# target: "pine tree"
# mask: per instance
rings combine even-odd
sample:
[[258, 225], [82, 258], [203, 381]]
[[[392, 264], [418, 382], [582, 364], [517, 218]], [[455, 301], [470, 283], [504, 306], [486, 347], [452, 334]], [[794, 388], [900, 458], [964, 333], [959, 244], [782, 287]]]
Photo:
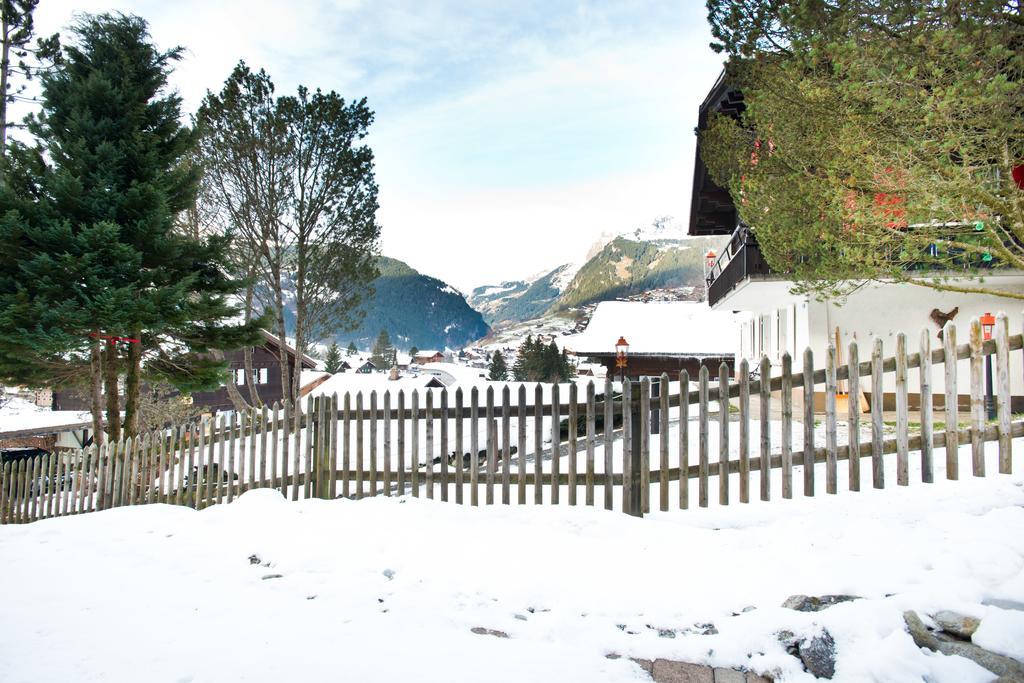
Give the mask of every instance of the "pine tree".
[[492, 381], [504, 381], [508, 379], [508, 369], [504, 358], [500, 351], [495, 351], [492, 356], [489, 368], [488, 379]]
[[414, 346], [412, 346], [409, 350], [409, 355], [414, 358], [418, 353], [419, 351], [418, 347]]
[[391, 344], [389, 335], [387, 331], [383, 329], [379, 333], [371, 352], [371, 362], [379, 369], [389, 367], [393, 364], [394, 354], [394, 349]]
[[[21, 76], [26, 82], [47, 67], [47, 63], [53, 63], [59, 60], [59, 40], [57, 34], [39, 40], [34, 48], [31, 43], [35, 31], [33, 15], [39, 0], [0, 0], [0, 156], [5, 155], [7, 144], [7, 130], [14, 125], [8, 122], [8, 105], [20, 99], [26, 99], [22, 94], [28, 86], [24, 83], [14, 86], [13, 76]], [[25, 62], [30, 56], [34, 58], [35, 64]]]
[[325, 360], [325, 371], [332, 374], [339, 372], [341, 368], [341, 352], [336, 342], [331, 344], [327, 352]]
[[529, 381], [528, 364], [528, 357], [533, 346], [532, 335], [528, 335], [517, 351], [516, 359], [512, 367], [513, 377], [516, 381]]
[[0, 191], [0, 269], [0, 375], [4, 379], [31, 376], [44, 386], [83, 383], [88, 377], [95, 424], [99, 407], [101, 374], [105, 384], [108, 433], [113, 441], [120, 437], [119, 376], [125, 376], [125, 433], [134, 435], [142, 378], [168, 382], [183, 392], [212, 388], [222, 383], [227, 367], [217, 352], [258, 342], [260, 320], [246, 325], [231, 324], [239, 311], [229, 302], [242, 285], [226, 276], [227, 238], [199, 238], [179, 231], [174, 218], [192, 204], [197, 188], [197, 171], [185, 161], [195, 141], [192, 131], [181, 125], [180, 97], [165, 92], [171, 67], [182, 52], [176, 48], [161, 53], [151, 42], [143, 19], [119, 15], [84, 16], [74, 28], [75, 42], [66, 47], [61, 65], [42, 75], [42, 113], [28, 127], [39, 143], [35, 148], [12, 144], [8, 185]]
[[350, 342], [347, 348], [347, 355], [351, 356], [358, 354], [358, 350], [354, 342], [355, 341], [350, 341]]

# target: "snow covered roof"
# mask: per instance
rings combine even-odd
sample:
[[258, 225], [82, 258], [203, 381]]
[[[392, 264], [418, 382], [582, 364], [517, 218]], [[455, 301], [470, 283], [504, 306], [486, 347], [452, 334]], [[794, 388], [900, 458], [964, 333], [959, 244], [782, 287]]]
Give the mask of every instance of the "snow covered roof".
[[[265, 340], [276, 347], [280, 344], [280, 340], [277, 336], [266, 330], [261, 329], [261, 333]], [[310, 369], [317, 368], [318, 361], [306, 354], [302, 354], [302, 366]], [[296, 352], [294, 346], [286, 342], [285, 347], [286, 352], [294, 357]]]
[[739, 317], [731, 312], [711, 310], [705, 302], [637, 302], [611, 301], [598, 304], [586, 329], [580, 334], [563, 337], [557, 341], [562, 347], [579, 355], [613, 354], [618, 337], [624, 336], [629, 344], [629, 354], [674, 355], [731, 355], [737, 353], [739, 341], [738, 329]]
[[0, 438], [9, 438], [34, 434], [50, 434], [80, 429], [92, 429], [91, 414], [87, 411], [73, 411], [69, 410], [57, 411], [37, 408], [34, 404], [29, 410], [27, 402], [19, 401], [17, 406], [13, 400], [9, 405], [0, 410]]
[[356, 373], [339, 373], [315, 387], [308, 395], [313, 397], [320, 396], [327, 396], [336, 393], [341, 397], [347, 392], [354, 394], [361, 391], [364, 395], [364, 401], [368, 400], [369, 392], [377, 391], [380, 396], [386, 391], [396, 392], [400, 390], [410, 391], [414, 389], [423, 389], [435, 378], [430, 375], [404, 375], [396, 380], [390, 380], [387, 373], [360, 374]]
[[443, 353], [437, 350], [430, 349], [428, 350], [418, 350], [414, 357], [419, 358], [428, 358], [433, 357], [439, 355], [443, 355]]
[[453, 383], [464, 385], [470, 385], [481, 381], [482, 377], [485, 373], [483, 370], [455, 363], [434, 362], [424, 364], [422, 367], [423, 372], [441, 377], [442, 379], [451, 378], [451, 381], [444, 382], [449, 385]]

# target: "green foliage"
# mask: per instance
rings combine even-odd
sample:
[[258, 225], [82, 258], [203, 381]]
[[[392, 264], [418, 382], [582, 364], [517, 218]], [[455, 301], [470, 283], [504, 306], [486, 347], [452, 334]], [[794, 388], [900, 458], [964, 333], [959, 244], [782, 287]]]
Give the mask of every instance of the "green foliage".
[[[117, 350], [118, 371], [129, 373], [140, 364], [148, 379], [167, 382], [183, 392], [214, 388], [222, 381], [225, 364], [212, 358], [209, 352], [237, 348], [257, 341], [259, 320], [249, 325], [231, 324], [239, 311], [229, 302], [241, 285], [225, 275], [226, 237], [198, 238], [181, 233], [175, 226], [175, 216], [190, 205], [196, 193], [197, 172], [184, 163], [194, 143], [193, 131], [181, 125], [180, 97], [166, 91], [168, 75], [181, 50], [159, 51], [150, 40], [144, 20], [119, 14], [82, 17], [74, 28], [75, 42], [65, 48], [62, 64], [41, 76], [43, 112], [27, 126], [38, 145], [12, 144], [7, 184], [0, 191], [0, 378], [7, 381], [49, 386], [81, 383], [88, 372], [87, 355], [95, 334], [135, 337], [141, 343]], [[129, 358], [126, 349], [139, 350], [139, 357]]]
[[1024, 267], [1024, 194], [1011, 177], [1013, 168], [1024, 163], [1024, 22], [1019, 4], [1000, 0], [851, 0], [842, 3], [709, 0], [709, 18], [718, 48], [730, 55], [729, 82], [742, 90], [747, 107], [740, 121], [713, 115], [701, 140], [702, 157], [717, 182], [730, 190], [742, 220], [753, 228], [770, 267], [792, 274], [800, 289], [828, 297], [841, 296], [868, 280], [908, 280], [926, 270], [930, 287], [956, 291], [978, 291], [1024, 299], [1024, 293], [950, 282], [951, 278], [982, 278], [991, 266]]
[[358, 354], [358, 350], [354, 342], [350, 341], [350, 342], [347, 348], [347, 353], [349, 356]]
[[517, 351], [517, 357], [513, 367], [513, 376], [516, 381], [543, 382], [565, 382], [572, 378], [575, 373], [572, 365], [564, 352], [560, 352], [553, 340], [547, 345], [529, 335]]
[[419, 351], [418, 346], [417, 348], [414, 344], [409, 350], [409, 354], [411, 357], [415, 357], [415, 356]]
[[387, 330], [381, 329], [373, 346], [370, 360], [378, 369], [390, 367], [395, 363], [397, 351], [392, 344]]
[[337, 343], [332, 343], [327, 352], [325, 359], [325, 371], [329, 373], [334, 374], [340, 371], [342, 360], [341, 353]]
[[500, 350], [496, 350], [491, 358], [488, 373], [488, 379], [492, 381], [504, 381], [508, 379], [508, 368], [505, 360]]

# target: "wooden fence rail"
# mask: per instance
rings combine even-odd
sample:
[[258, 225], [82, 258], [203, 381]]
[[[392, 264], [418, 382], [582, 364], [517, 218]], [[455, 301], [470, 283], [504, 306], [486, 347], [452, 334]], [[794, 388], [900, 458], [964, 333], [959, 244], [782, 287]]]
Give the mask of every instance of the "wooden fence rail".
[[[546, 401], [543, 388], [495, 386], [419, 391], [309, 397], [303, 406], [275, 404], [146, 434], [114, 444], [9, 461], [0, 468], [0, 524], [19, 523], [131, 505], [160, 503], [202, 508], [231, 501], [254, 487], [274, 489], [290, 499], [408, 495], [472, 505], [514, 504], [595, 505], [641, 515], [651, 509], [688, 508], [692, 503], [690, 481], [696, 479], [696, 505], [709, 506], [713, 479], [717, 479], [717, 504], [748, 503], [753, 494], [768, 502], [776, 491], [772, 473], [778, 473], [778, 496], [837, 494], [842, 481], [854, 493], [869, 479], [874, 488], [884, 488], [893, 470], [897, 487], [935, 480], [935, 451], [945, 452], [945, 477], [961, 477], [960, 446], [970, 447], [969, 468], [973, 476], [987, 476], [986, 444], [996, 443], [996, 469], [1003, 474], [1012, 472], [1012, 439], [1024, 436], [1024, 422], [1011, 414], [1010, 359], [1024, 348], [1024, 335], [1010, 335], [1007, 317], [999, 315], [992, 340], [983, 340], [979, 321], [971, 322], [967, 344], [957, 344], [957, 329], [949, 323], [935, 349], [926, 330], [911, 354], [906, 337], [898, 334], [893, 355], [885, 358], [881, 340], [874, 340], [863, 363], [856, 341], [849, 345], [846, 363], [839, 364], [833, 347], [820, 359], [806, 349], [798, 373], [786, 353], [775, 376], [768, 358], [761, 358], [755, 380], [745, 359], [732, 374], [724, 363], [715, 374], [702, 367], [698, 377], [661, 375], [658, 395], [651, 397], [651, 379], [552, 388]], [[944, 425], [934, 423], [933, 373], [942, 365]], [[995, 420], [988, 420], [984, 376], [986, 361], [994, 365]], [[886, 431], [883, 398], [895, 396], [894, 430]], [[910, 410], [910, 378], [917, 376], [919, 410]], [[869, 410], [862, 416], [859, 396], [869, 388]], [[955, 360], [969, 360], [967, 376], [960, 378]], [[847, 409], [839, 410], [839, 386], [846, 387]], [[823, 396], [824, 414], [815, 414], [815, 392]], [[961, 395], [971, 398], [966, 412], [959, 405]]]

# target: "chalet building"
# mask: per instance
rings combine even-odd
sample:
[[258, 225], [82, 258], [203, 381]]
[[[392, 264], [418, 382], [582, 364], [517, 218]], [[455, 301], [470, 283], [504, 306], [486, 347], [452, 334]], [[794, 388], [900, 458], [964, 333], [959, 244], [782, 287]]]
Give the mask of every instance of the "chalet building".
[[370, 360], [366, 360], [360, 364], [355, 367], [355, 372], [359, 374], [369, 374], [380, 370], [375, 363]]
[[7, 420], [0, 430], [0, 464], [65, 449], [82, 449], [92, 444], [93, 438], [91, 415], [87, 412], [77, 411], [43, 411], [28, 412], [17, 415], [16, 425]]
[[[268, 405], [282, 401], [283, 396], [280, 377], [279, 338], [263, 330], [263, 344], [253, 347], [252, 376], [247, 377], [244, 365], [244, 353], [241, 349], [225, 353], [225, 359], [229, 362], [230, 375], [242, 396], [248, 400], [250, 386], [255, 389], [261, 400]], [[195, 392], [191, 395], [192, 403], [213, 412], [233, 409], [226, 386], [211, 391]], [[52, 407], [54, 411], [88, 411], [90, 407], [87, 396], [81, 391], [71, 390], [57, 390], [53, 392]], [[289, 345], [285, 347], [288, 359], [288, 372], [290, 378], [297, 351]], [[301, 360], [302, 370], [315, 370], [316, 361], [303, 353]]]
[[[733, 369], [738, 347], [738, 319], [730, 312], [711, 311], [701, 302], [653, 302], [607, 301], [599, 303], [583, 333], [560, 338], [559, 343], [566, 351], [604, 367], [606, 376], [617, 379], [622, 373], [627, 378], [658, 377], [664, 372], [676, 379], [681, 370], [686, 370], [693, 381], [697, 380], [701, 367], [706, 366], [713, 377], [717, 377], [722, 363]], [[616, 365], [616, 344], [621, 336], [629, 343], [624, 374]]]
[[[846, 362], [849, 342], [858, 339], [862, 362], [870, 357], [870, 345], [875, 337], [882, 340], [885, 355], [894, 353], [898, 333], [906, 334], [909, 348], [917, 349], [922, 328], [929, 328], [937, 335], [946, 318], [958, 325], [959, 343], [966, 343], [969, 321], [986, 313], [1007, 312], [1017, 330], [1021, 320], [1019, 302], [992, 295], [943, 292], [909, 283], [886, 282], [870, 283], [851, 293], [844, 301], [819, 301], [812, 296], [791, 293], [793, 283], [786, 273], [773, 270], [764, 259], [756, 238], [757, 225], [747, 226], [741, 221], [730, 193], [712, 180], [702, 159], [698, 140], [688, 234], [692, 236], [729, 236], [728, 243], [706, 273], [707, 302], [712, 310], [742, 312], [747, 316], [736, 332], [739, 357], [755, 364], [766, 354], [775, 366], [780, 366], [783, 353], [790, 353], [795, 371], [802, 368], [804, 348], [811, 347], [816, 366], [822, 367], [829, 344], [836, 347], [838, 363]], [[742, 93], [728, 85], [724, 72], [699, 108], [698, 130], [704, 130], [713, 111], [738, 118], [745, 108]], [[985, 275], [985, 287], [1018, 292], [1024, 289], [1024, 271], [996, 267]], [[1019, 354], [1011, 354], [1010, 377], [1014, 411], [1024, 410], [1024, 368]], [[932, 382], [936, 409], [944, 406], [944, 375], [935, 371]], [[921, 271], [921, 277], [948, 276], [952, 284], [969, 282], [964, 273]], [[919, 374], [910, 373], [911, 408], [919, 399]], [[969, 382], [960, 382], [958, 388], [960, 405], [969, 406]], [[960, 377], [969, 376], [968, 360], [963, 360], [958, 370]], [[883, 401], [887, 409], [895, 405], [895, 397], [887, 392]], [[871, 383], [864, 377], [861, 384], [867, 394]], [[942, 343], [936, 336], [932, 337], [933, 348]], [[823, 406], [823, 397], [815, 396], [816, 405]]]
[[436, 363], [444, 361], [444, 355], [441, 351], [433, 350], [427, 350], [423, 351], [418, 351], [413, 358], [413, 362], [418, 365], [423, 365], [429, 363]]

